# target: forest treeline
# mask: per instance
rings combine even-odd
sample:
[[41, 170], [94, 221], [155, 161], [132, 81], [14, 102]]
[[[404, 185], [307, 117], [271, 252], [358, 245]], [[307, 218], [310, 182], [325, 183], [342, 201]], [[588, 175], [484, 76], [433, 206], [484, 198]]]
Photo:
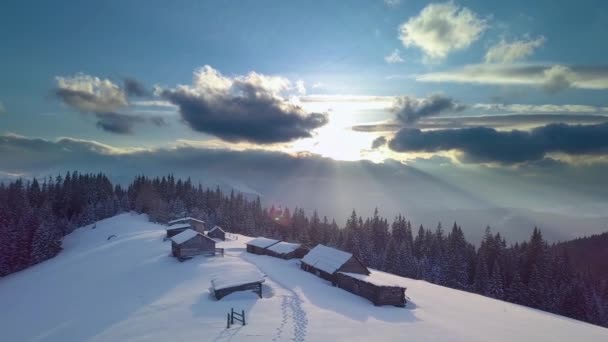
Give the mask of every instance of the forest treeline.
[[20, 179], [0, 185], [0, 276], [4, 276], [53, 257], [61, 251], [61, 238], [77, 228], [125, 211], [134, 211], [148, 214], [151, 220], [163, 223], [186, 214], [203, 219], [211, 225], [219, 225], [231, 232], [254, 236], [266, 236], [313, 246], [320, 243], [335, 247], [352, 253], [370, 267], [396, 274], [531, 307], [608, 327], [608, 283], [606, 279], [599, 279], [584, 270], [574, 269], [566, 250], [547, 243], [538, 229], [534, 228], [528, 241], [508, 245], [503, 237], [487, 228], [481, 244], [476, 246], [467, 241], [458, 223], [445, 227], [440, 224], [434, 228], [414, 227], [404, 216], [397, 216], [391, 222], [380, 216], [376, 208], [372, 217], [363, 218], [352, 211], [344, 227], [339, 227], [335, 220], [319, 216], [316, 211], [308, 215], [300, 208], [263, 207], [259, 198], [253, 199], [236, 192], [224, 193], [218, 188], [205, 188], [188, 180], [176, 179], [171, 175], [159, 178], [136, 177], [127, 187], [115, 185], [103, 174], [83, 174], [72, 172], [55, 178], [27, 181]]

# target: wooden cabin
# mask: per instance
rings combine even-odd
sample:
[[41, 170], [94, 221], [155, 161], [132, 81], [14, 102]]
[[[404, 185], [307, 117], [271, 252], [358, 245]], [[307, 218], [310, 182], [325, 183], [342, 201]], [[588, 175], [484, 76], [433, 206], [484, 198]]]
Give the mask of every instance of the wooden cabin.
[[180, 233], [171, 237], [172, 245], [172, 255], [180, 259], [190, 258], [194, 256], [203, 254], [208, 255], [215, 255], [216, 251], [215, 244], [217, 243], [212, 239], [191, 229], [188, 229]]
[[185, 217], [179, 219], [173, 220], [169, 222], [168, 223], [169, 226], [178, 225], [188, 224], [194, 230], [200, 233], [204, 234], [204, 233], [206, 229], [206, 225], [204, 221], [190, 217]]
[[334, 286], [337, 282], [336, 275], [339, 272], [345, 272], [358, 274], [369, 275], [370, 272], [356, 257], [349, 253], [319, 244], [308, 252], [303, 258], [301, 262], [301, 268], [306, 271], [314, 274], [326, 280], [331, 281]]
[[266, 254], [266, 249], [271, 246], [279, 242], [279, 240], [271, 239], [262, 237], [258, 237], [246, 243], [246, 246], [247, 252], [255, 254], [262, 255]]
[[166, 230], [166, 238], [170, 238], [183, 232], [189, 229], [192, 229], [191, 225], [187, 223], [182, 223], [180, 224], [175, 224], [167, 227]]
[[368, 275], [344, 272], [338, 272], [336, 275], [336, 285], [341, 288], [347, 291], [370, 300], [375, 306], [386, 305], [391, 305], [400, 307], [404, 307], [406, 303], [405, 293], [406, 288], [397, 282], [392, 280], [394, 276], [384, 273], [373, 271]]
[[218, 226], [214, 226], [212, 229], [207, 232], [207, 236], [211, 238], [218, 239], [224, 241], [226, 237], [226, 233], [225, 232], [222, 228]]
[[284, 242], [281, 241], [265, 249], [267, 255], [288, 260], [295, 258], [301, 258], [308, 253], [308, 249], [304, 248], [301, 244]]
[[265, 280], [263, 275], [256, 271], [246, 272], [241, 271], [237, 273], [228, 273], [223, 276], [215, 278], [211, 281], [210, 291], [218, 300], [234, 292], [241, 291], [251, 291], [258, 294], [259, 298], [262, 298], [262, 284]]

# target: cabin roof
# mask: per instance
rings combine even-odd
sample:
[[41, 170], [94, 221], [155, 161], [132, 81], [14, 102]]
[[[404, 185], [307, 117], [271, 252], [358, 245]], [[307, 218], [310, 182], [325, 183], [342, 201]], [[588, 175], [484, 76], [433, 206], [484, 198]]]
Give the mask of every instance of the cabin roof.
[[329, 247], [319, 244], [307, 253], [302, 260], [302, 262], [328, 273], [332, 274], [342, 267], [353, 255], [349, 253]]
[[246, 243], [246, 244], [261, 248], [266, 248], [271, 246], [279, 242], [279, 240], [271, 239], [263, 237], [258, 237]]
[[225, 275], [217, 277], [211, 280], [212, 289], [216, 290], [228, 288], [247, 284], [254, 283], [261, 283], [265, 281], [264, 275], [259, 272], [255, 270], [249, 271], [243, 271], [228, 273]]
[[168, 222], [169, 225], [171, 225], [184, 221], [190, 221], [190, 220], [202, 223], [206, 223], [204, 221], [190, 217], [183, 217], [185, 218], [181, 218], [173, 220]]
[[172, 241], [179, 245], [189, 240], [198, 235], [215, 243], [215, 240], [212, 239], [202, 234], [191, 229], [186, 229], [186, 230], [172, 237], [171, 238]]
[[191, 229], [186, 229], [186, 230], [172, 237], [171, 236], [171, 240], [177, 244], [181, 244], [189, 240], [198, 235], [200, 235], [199, 233]]
[[294, 243], [290, 243], [282, 241], [268, 247], [268, 250], [272, 251], [279, 254], [285, 254], [290, 253], [296, 250], [301, 247], [301, 244]]
[[346, 272], [338, 272], [345, 275], [359, 280], [368, 283], [378, 286], [385, 287], [395, 287], [406, 288], [402, 282], [402, 278], [397, 277], [393, 275], [378, 271], [369, 269], [370, 273], [369, 275], [361, 274]]
[[225, 233], [225, 232], [222, 228], [218, 226], [214, 226], [213, 228], [208, 231], [208, 233], [210, 233], [216, 230], [218, 230]]
[[166, 228], [166, 230], [170, 230], [179, 229], [187, 228], [191, 227], [191, 225], [186, 223], [182, 224], [175, 224], [170, 226]]

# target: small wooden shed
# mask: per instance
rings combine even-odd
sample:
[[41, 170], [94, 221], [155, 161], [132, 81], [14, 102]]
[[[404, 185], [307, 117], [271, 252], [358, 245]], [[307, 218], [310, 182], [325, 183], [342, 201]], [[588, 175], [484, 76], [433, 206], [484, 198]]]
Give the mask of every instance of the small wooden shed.
[[181, 218], [168, 222], [169, 226], [186, 224], [190, 225], [192, 229], [200, 233], [204, 233], [206, 229], [206, 225], [204, 221], [195, 218], [189, 217], [183, 217], [185, 218]]
[[265, 280], [263, 275], [256, 271], [246, 272], [239, 271], [238, 273], [229, 273], [224, 276], [215, 278], [211, 282], [210, 291], [218, 300], [233, 292], [244, 291], [251, 291], [258, 294], [259, 298], [262, 298], [262, 284]]
[[303, 258], [301, 262], [301, 268], [306, 271], [314, 274], [322, 278], [332, 282], [333, 286], [337, 284], [336, 274], [339, 272], [346, 272], [358, 274], [369, 275], [370, 271], [356, 257], [349, 253], [319, 244], [308, 252]]
[[255, 254], [262, 255], [266, 254], [266, 249], [271, 246], [279, 242], [279, 240], [271, 239], [263, 237], [258, 237], [246, 243], [246, 248], [247, 252]]
[[182, 223], [180, 224], [175, 224], [167, 227], [166, 230], [166, 237], [170, 238], [183, 232], [189, 229], [192, 229], [191, 225], [187, 223]]
[[336, 275], [336, 285], [341, 288], [347, 291], [370, 300], [375, 306], [386, 305], [391, 305], [400, 307], [404, 307], [406, 303], [406, 299], [405, 295], [406, 287], [401, 285], [392, 279], [394, 276], [377, 271], [373, 271], [368, 275], [344, 272], [338, 272]]
[[281, 241], [267, 248], [266, 249], [266, 254], [271, 256], [288, 260], [295, 258], [301, 258], [306, 255], [309, 250], [305, 248], [300, 244], [294, 243], [290, 243]]
[[194, 256], [203, 254], [210, 255], [215, 255], [216, 251], [215, 244], [217, 243], [212, 239], [191, 229], [188, 229], [170, 238], [172, 242], [172, 255], [180, 259], [189, 258]]
[[214, 226], [212, 229], [207, 232], [207, 236], [211, 238], [218, 239], [222, 240], [223, 242], [225, 240], [226, 234], [224, 230], [220, 227], [218, 226]]

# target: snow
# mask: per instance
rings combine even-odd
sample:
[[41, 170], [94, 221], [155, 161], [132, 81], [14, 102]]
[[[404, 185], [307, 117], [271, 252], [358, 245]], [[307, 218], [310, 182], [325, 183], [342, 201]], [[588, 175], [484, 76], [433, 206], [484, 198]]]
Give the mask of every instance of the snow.
[[305, 263], [328, 273], [333, 274], [352, 257], [352, 254], [319, 244], [307, 253], [301, 261]]
[[270, 246], [279, 242], [279, 240], [271, 239], [263, 237], [257, 237], [257, 238], [250, 240], [247, 244], [257, 247], [262, 248], [266, 248]]
[[284, 242], [280, 242], [268, 247], [268, 250], [272, 251], [279, 254], [284, 254], [292, 252], [296, 250], [301, 246], [300, 244]]
[[[50, 342], [103, 341], [355, 341], [395, 341], [399, 340], [424, 341], [608, 341], [608, 329], [525, 307], [435, 285], [371, 270], [373, 276], [390, 279], [407, 288], [406, 294], [412, 299], [404, 309], [388, 306], [376, 307], [366, 299], [332, 286], [329, 282], [299, 269], [299, 260], [285, 260], [245, 252], [245, 243], [252, 238], [242, 236], [217, 244], [225, 250], [225, 257], [197, 257], [182, 263], [169, 256], [171, 245], [163, 241], [165, 226], [148, 222], [146, 215], [122, 214], [97, 223], [96, 230], [89, 226], [78, 229], [64, 239], [64, 250], [56, 257], [25, 270], [0, 279], [0, 335], [2, 341], [46, 341]], [[248, 292], [233, 293], [219, 301], [210, 296], [209, 285], [213, 279], [234, 277], [259, 271], [267, 276], [263, 284], [263, 298]], [[235, 325], [226, 330], [226, 315], [231, 309], [246, 311], [247, 326]], [[117, 236], [107, 242], [108, 235]]]
[[190, 217], [184, 217], [186, 218], [181, 218], [173, 220], [168, 222], [169, 225], [172, 225], [179, 222], [186, 221], [194, 221], [202, 223], [206, 223], [204, 221]]
[[188, 229], [172, 237], [171, 238], [172, 241], [179, 245], [191, 239], [200, 234], [195, 231], [191, 229]]
[[191, 227], [191, 225], [189, 224], [175, 224], [165, 228], [167, 230], [171, 230], [187, 228]]
[[402, 278], [391, 274], [370, 269], [370, 275], [359, 274], [347, 272], [338, 272], [340, 273], [359, 280], [378, 286], [397, 287], [402, 287]]
[[222, 228], [218, 226], [214, 226], [212, 229], [207, 232], [208, 233], [212, 232], [216, 230], [218, 230], [222, 232], [225, 232], [221, 229]]
[[211, 280], [212, 287], [216, 290], [237, 286], [247, 284], [258, 282], [264, 282], [264, 275], [258, 271], [252, 270], [254, 271], [242, 272], [238, 274], [230, 273], [218, 277]]

